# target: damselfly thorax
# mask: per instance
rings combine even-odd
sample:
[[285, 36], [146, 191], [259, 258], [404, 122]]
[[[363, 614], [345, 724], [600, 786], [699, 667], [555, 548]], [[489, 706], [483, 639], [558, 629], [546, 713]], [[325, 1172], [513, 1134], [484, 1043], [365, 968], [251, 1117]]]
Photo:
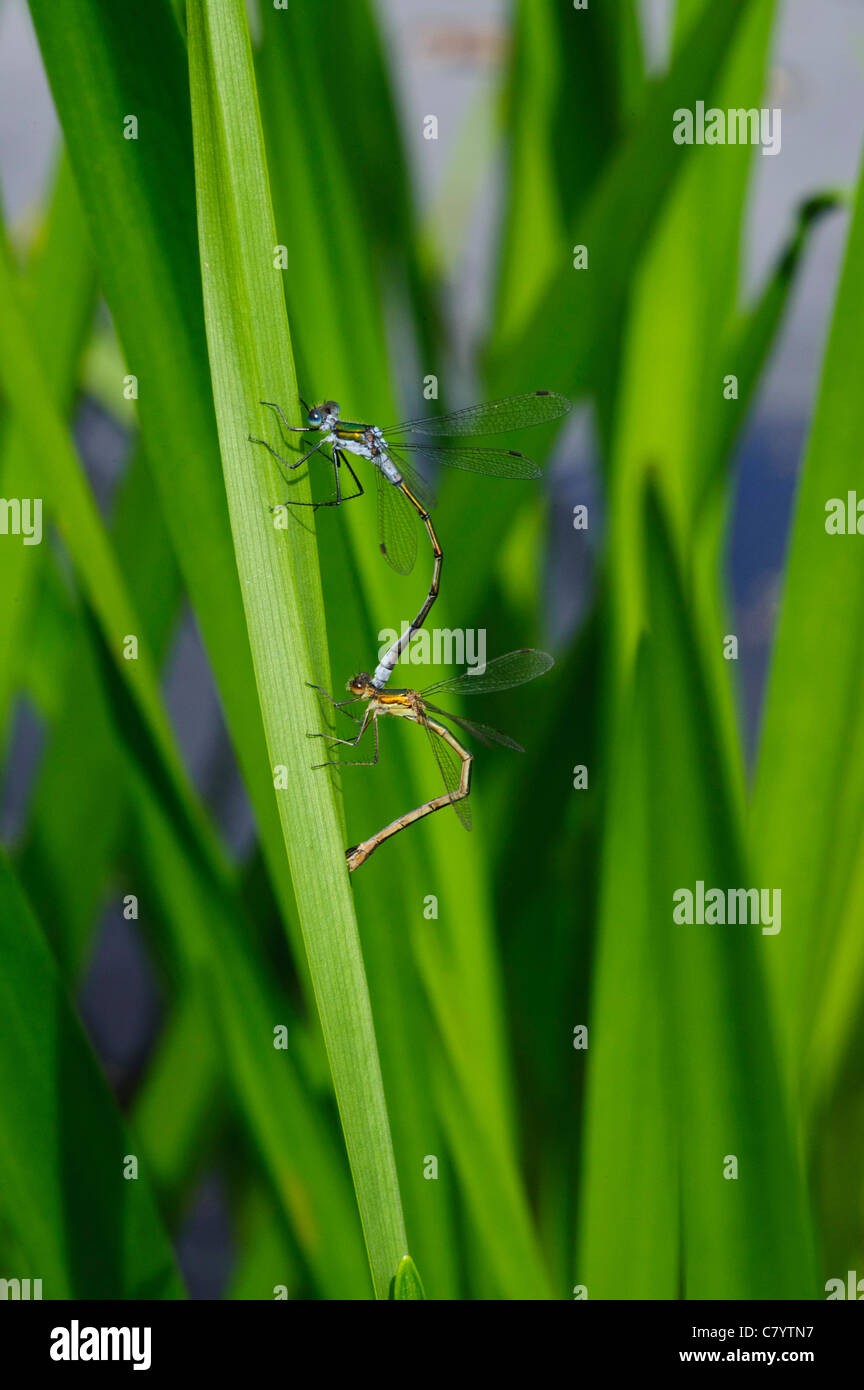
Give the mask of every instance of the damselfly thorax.
[[367, 459], [374, 464], [391, 484], [397, 486], [403, 482], [403, 476], [389, 455], [387, 442], [380, 428], [352, 422], [342, 422], [337, 420], [334, 424], [326, 441], [338, 448]]

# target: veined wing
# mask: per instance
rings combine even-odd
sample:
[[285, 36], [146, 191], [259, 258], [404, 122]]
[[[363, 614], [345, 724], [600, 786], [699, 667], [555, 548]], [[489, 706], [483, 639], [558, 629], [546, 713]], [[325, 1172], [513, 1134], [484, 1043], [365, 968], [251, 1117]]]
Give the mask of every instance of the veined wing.
[[435, 463], [465, 471], [487, 475], [519, 479], [532, 479], [541, 476], [541, 471], [534, 461], [518, 451], [498, 449], [412, 443], [399, 441], [399, 450], [418, 454]]
[[556, 392], [535, 391], [465, 408], [446, 415], [401, 423], [384, 430], [385, 435], [413, 432], [429, 435], [488, 435], [508, 432], [550, 422], [560, 418], [572, 409], [572, 401]]
[[376, 468], [378, 492], [378, 529], [380, 550], [396, 573], [409, 574], [414, 565], [417, 551], [417, 514], [406, 497]]
[[[420, 719], [429, 739], [432, 751], [448, 793], [452, 795], [459, 789], [462, 771], [462, 760], [445, 740], [430, 727], [428, 721]], [[450, 802], [461, 822], [467, 830], [471, 830], [472, 820], [469, 798], [465, 797]]]
[[423, 692], [424, 696], [435, 693], [482, 694], [505, 690], [528, 682], [542, 675], [554, 665], [554, 659], [547, 653], [533, 649], [518, 649], [487, 662], [484, 672], [474, 675], [470, 670], [432, 685]]
[[[417, 472], [412, 464], [400, 454], [388, 447], [386, 452], [402, 475], [406, 485], [424, 509], [430, 512], [437, 506], [437, 500], [429, 483]], [[399, 447], [414, 448], [413, 444]]]
[[521, 746], [508, 736], [487, 725], [466, 719], [448, 712], [424, 701], [424, 705], [426, 709], [443, 717], [459, 726], [478, 739], [481, 743], [490, 748], [497, 744], [521, 752], [525, 751]]

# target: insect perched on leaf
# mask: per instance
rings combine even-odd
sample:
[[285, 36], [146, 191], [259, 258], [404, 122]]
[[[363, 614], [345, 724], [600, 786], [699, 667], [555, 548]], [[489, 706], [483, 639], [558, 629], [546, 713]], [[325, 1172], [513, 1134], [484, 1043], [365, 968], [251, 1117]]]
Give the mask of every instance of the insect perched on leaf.
[[[347, 682], [351, 700], [338, 702], [319, 687], [314, 687], [344, 713], [361, 724], [354, 739], [344, 739], [322, 734], [309, 735], [356, 748], [371, 725], [374, 735], [374, 759], [364, 762], [333, 759], [315, 766], [375, 766], [379, 756], [378, 719], [387, 716], [402, 717], [424, 727], [446, 791], [402, 816], [365, 841], [345, 852], [349, 869], [358, 868], [380, 844], [419, 819], [450, 804], [467, 830], [471, 828], [469, 797], [473, 756], [440, 720], [445, 718], [491, 748], [495, 743], [522, 752], [516, 741], [490, 727], [447, 712], [430, 702], [429, 696], [444, 694], [485, 694], [501, 691], [529, 682], [548, 671], [555, 662], [549, 654], [531, 649], [519, 649], [491, 660], [480, 675], [469, 671], [433, 684], [422, 692], [408, 689], [383, 691], [375, 686], [369, 673], [361, 673]], [[367, 704], [361, 720], [345, 707], [360, 700]]]
[[[465, 408], [440, 417], [408, 421], [385, 428], [341, 419], [339, 404], [331, 400], [310, 408], [304, 404], [308, 422], [300, 427], [290, 425], [278, 404], [261, 402], [276, 411], [285, 429], [301, 434], [318, 431], [322, 438], [300, 458], [290, 463], [264, 440], [250, 438], [250, 442], [261, 443], [289, 470], [294, 470], [329, 445], [335, 480], [335, 496], [322, 502], [290, 502], [285, 505], [320, 507], [338, 506], [364, 494], [363, 487], [349, 460], [349, 455], [359, 456], [374, 464], [378, 485], [378, 515], [380, 551], [398, 573], [409, 574], [416, 559], [417, 540], [415, 516], [420, 518], [428, 534], [434, 558], [432, 583], [418, 615], [382, 658], [370, 680], [377, 689], [383, 688], [414, 632], [422, 626], [439, 592], [443, 553], [429, 515], [436, 501], [427, 482], [417, 472], [406, 454], [465, 471], [512, 479], [530, 479], [540, 476], [540, 470], [530, 458], [514, 450], [425, 442], [439, 437], [482, 436], [506, 433], [554, 421], [571, 411], [571, 402], [561, 394], [547, 391], [537, 391]], [[343, 464], [357, 489], [343, 495], [340, 474]], [[421, 442], [398, 436], [421, 435]]]

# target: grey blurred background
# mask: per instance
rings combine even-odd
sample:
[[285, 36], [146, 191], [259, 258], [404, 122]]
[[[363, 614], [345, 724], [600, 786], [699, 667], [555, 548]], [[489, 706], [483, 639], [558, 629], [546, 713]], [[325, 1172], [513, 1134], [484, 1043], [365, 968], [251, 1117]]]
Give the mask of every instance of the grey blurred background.
[[[438, 230], [447, 255], [446, 306], [452, 330], [454, 363], [470, 374], [471, 351], [485, 316], [499, 193], [500, 151], [493, 135], [492, 110], [507, 40], [510, 5], [493, 0], [379, 0], [420, 208]], [[843, 214], [826, 219], [817, 227], [775, 360], [738, 457], [738, 489], [728, 555], [728, 576], [739, 640], [742, 714], [751, 751], [755, 741], [790, 512], [847, 225]], [[798, 203], [812, 191], [854, 185], [864, 129], [864, 0], [784, 0], [776, 33], [769, 104], [782, 106], [782, 153], [776, 158], [756, 158], [746, 248], [746, 292], [755, 292], [789, 233]], [[160, 1026], [159, 989], [136, 930], [107, 903], [90, 968], [80, 992], [80, 1009], [106, 1071], [122, 1099], [129, 1095]], [[0, 0], [0, 190], [7, 220], [14, 226], [34, 215], [50, 173], [58, 139], [56, 119], [24, 0]], [[251, 841], [251, 822], [194, 622], [188, 615], [180, 625], [165, 681], [167, 702], [192, 775], [234, 848], [242, 851]], [[219, 1297], [232, 1265], [229, 1226], [218, 1174], [204, 1179], [181, 1234], [180, 1258], [193, 1297]], [[16, 713], [0, 796], [0, 840], [15, 843], [42, 748], [38, 720], [23, 702]], [[126, 430], [85, 399], [76, 422], [77, 437], [100, 503], [106, 506], [130, 446]], [[563, 521], [556, 534], [567, 534], [571, 501], [597, 495], [589, 431], [577, 420], [552, 479], [551, 505]], [[564, 635], [581, 611], [590, 577], [561, 555], [553, 558], [549, 626], [552, 637]], [[665, 61], [671, 6], [666, 0], [642, 0], [646, 49], [653, 67]], [[428, 112], [439, 113], [439, 141], [422, 139], [422, 118]]]

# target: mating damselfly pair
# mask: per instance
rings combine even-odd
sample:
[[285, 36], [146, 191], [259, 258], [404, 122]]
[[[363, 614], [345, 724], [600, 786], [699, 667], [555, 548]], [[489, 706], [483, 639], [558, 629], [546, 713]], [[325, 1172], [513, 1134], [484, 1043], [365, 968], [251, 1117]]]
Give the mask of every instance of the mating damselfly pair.
[[[374, 758], [366, 762], [331, 759], [317, 766], [371, 766], [378, 762], [378, 718], [400, 716], [425, 728], [446, 791], [420, 805], [345, 853], [350, 870], [359, 867], [381, 843], [424, 816], [451, 804], [467, 830], [472, 826], [468, 804], [473, 757], [436, 715], [456, 724], [490, 747], [496, 743], [522, 752], [517, 742], [489, 727], [442, 711], [428, 701], [430, 694], [481, 694], [508, 689], [536, 678], [554, 665], [552, 656], [529, 649], [514, 651], [489, 662], [482, 676], [465, 672], [423, 690], [384, 690], [400, 655], [428, 615], [439, 593], [443, 553], [429, 515], [436, 503], [430, 487], [405, 456], [406, 451], [431, 463], [503, 478], [526, 479], [540, 477], [539, 467], [523, 453], [507, 449], [429, 443], [434, 437], [488, 436], [553, 422], [569, 412], [572, 402], [556, 392], [536, 391], [458, 410], [443, 416], [409, 421], [385, 428], [341, 419], [338, 404], [332, 400], [309, 408], [303, 401], [307, 425], [291, 426], [278, 404], [261, 402], [276, 411], [284, 429], [299, 434], [318, 432], [323, 437], [292, 463], [264, 440], [249, 439], [264, 445], [287, 470], [294, 471], [329, 445], [336, 495], [323, 501], [288, 501], [285, 505], [335, 507], [363, 495], [364, 489], [347, 456], [363, 457], [377, 469], [379, 548], [396, 572], [409, 574], [417, 557], [416, 517], [424, 524], [434, 556], [431, 587], [415, 619], [381, 658], [373, 674], [362, 673], [349, 680], [350, 701], [339, 701], [316, 687], [338, 709], [356, 719], [345, 706], [362, 700], [367, 704], [355, 739], [309, 734], [355, 748], [371, 724], [374, 732]], [[344, 464], [357, 490], [343, 495], [340, 472]], [[399, 437], [412, 434], [421, 436], [420, 443]]]
[[[364, 489], [349, 460], [349, 455], [362, 457], [375, 466], [378, 489], [378, 525], [380, 550], [391, 566], [400, 574], [408, 574], [414, 566], [417, 549], [416, 519], [418, 515], [427, 532], [433, 552], [433, 576], [427, 596], [412, 622], [380, 660], [371, 681], [379, 689], [385, 686], [402, 652], [426, 619], [439, 593], [443, 554], [429, 514], [437, 504], [429, 484], [416, 470], [405, 454], [464, 471], [507, 479], [534, 479], [541, 475], [535, 462], [520, 452], [506, 449], [431, 443], [434, 438], [494, 436], [554, 422], [569, 412], [572, 404], [565, 396], [549, 391], [536, 391], [462, 409], [442, 416], [408, 421], [381, 429], [374, 425], [341, 419], [339, 404], [331, 400], [310, 408], [304, 404], [308, 420], [305, 426], [290, 426], [278, 404], [260, 402], [277, 412], [283, 428], [293, 433], [320, 432], [320, 440], [298, 459], [289, 463], [267, 441], [249, 438], [264, 445], [287, 469], [294, 471], [329, 445], [336, 495], [320, 502], [293, 502], [287, 498], [285, 506], [336, 507], [363, 495]], [[357, 490], [342, 493], [340, 472], [344, 464]], [[419, 443], [399, 436], [424, 436]]]

